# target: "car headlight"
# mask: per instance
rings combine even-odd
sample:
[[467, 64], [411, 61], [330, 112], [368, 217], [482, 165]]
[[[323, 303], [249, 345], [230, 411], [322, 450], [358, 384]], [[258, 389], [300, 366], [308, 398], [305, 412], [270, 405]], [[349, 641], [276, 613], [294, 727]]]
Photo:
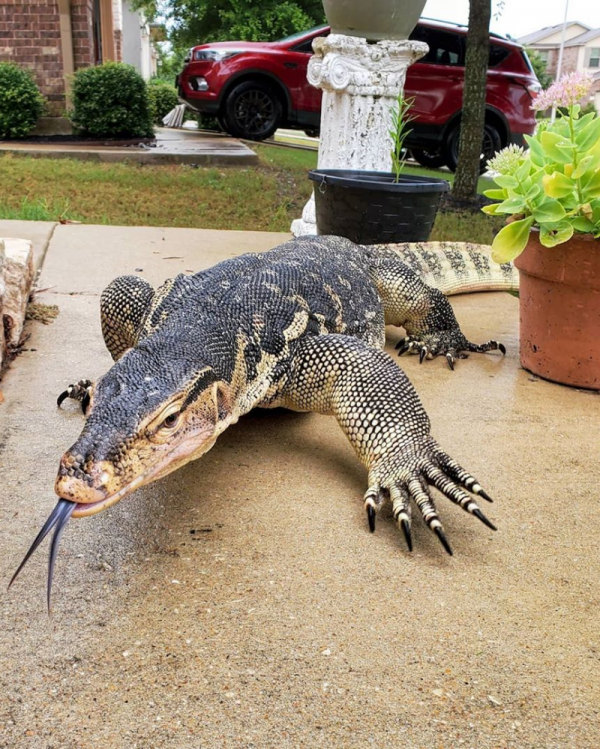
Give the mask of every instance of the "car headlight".
[[194, 61], [205, 61], [220, 62], [233, 56], [239, 54], [240, 50], [214, 50], [207, 49], [203, 50], [195, 50], [193, 57]]

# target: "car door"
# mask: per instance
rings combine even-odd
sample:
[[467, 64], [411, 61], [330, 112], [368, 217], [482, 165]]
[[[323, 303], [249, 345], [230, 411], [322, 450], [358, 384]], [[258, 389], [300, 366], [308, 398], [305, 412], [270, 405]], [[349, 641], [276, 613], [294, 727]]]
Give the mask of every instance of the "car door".
[[427, 43], [429, 47], [428, 54], [408, 68], [404, 95], [415, 99], [411, 112], [416, 122], [422, 125], [440, 125], [446, 122], [452, 114], [461, 109], [464, 78], [465, 36], [425, 25], [420, 23], [411, 34], [410, 39]]
[[307, 82], [307, 70], [309, 61], [313, 53], [312, 42], [319, 36], [325, 36], [330, 32], [326, 29], [285, 51], [286, 58], [284, 63], [286, 83], [292, 99], [294, 108], [299, 111], [319, 112], [321, 107], [322, 91]]

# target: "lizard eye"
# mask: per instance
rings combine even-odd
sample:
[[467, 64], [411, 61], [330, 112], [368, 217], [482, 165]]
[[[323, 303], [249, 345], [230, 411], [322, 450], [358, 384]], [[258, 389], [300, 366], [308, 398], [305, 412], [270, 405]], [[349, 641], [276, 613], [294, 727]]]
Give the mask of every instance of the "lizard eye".
[[166, 417], [160, 426], [160, 428], [172, 429], [178, 424], [180, 416], [180, 412], [173, 412]]

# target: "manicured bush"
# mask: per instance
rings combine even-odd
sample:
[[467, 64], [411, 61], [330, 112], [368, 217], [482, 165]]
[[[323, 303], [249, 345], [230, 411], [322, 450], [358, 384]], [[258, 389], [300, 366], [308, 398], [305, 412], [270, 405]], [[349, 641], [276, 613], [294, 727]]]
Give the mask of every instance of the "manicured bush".
[[74, 127], [83, 134], [118, 137], [145, 137], [153, 135], [152, 121], [146, 83], [133, 66], [124, 63], [108, 62], [101, 65], [78, 70], [74, 75], [71, 95], [73, 108], [69, 116]]
[[176, 89], [170, 84], [158, 80], [149, 82], [148, 89], [148, 94], [150, 105], [151, 114], [153, 122], [160, 125], [164, 117], [180, 103]]
[[34, 128], [37, 121], [44, 111], [45, 101], [38, 89], [30, 72], [12, 63], [0, 62], [0, 138], [23, 138]]

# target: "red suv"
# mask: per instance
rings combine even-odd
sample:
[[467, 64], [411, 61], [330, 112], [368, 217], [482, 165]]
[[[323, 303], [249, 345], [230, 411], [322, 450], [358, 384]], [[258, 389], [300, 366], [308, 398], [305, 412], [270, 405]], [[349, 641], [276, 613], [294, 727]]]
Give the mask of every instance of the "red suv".
[[[180, 97], [198, 111], [216, 116], [223, 130], [237, 137], [255, 140], [269, 138], [278, 127], [298, 128], [316, 135], [320, 124], [321, 91], [308, 84], [306, 76], [313, 39], [329, 34], [329, 27], [321, 26], [272, 43], [228, 42], [201, 45], [190, 49], [184, 67], [176, 82]], [[452, 170], [456, 169], [461, 114], [467, 28], [422, 19], [411, 34], [410, 39], [426, 42], [430, 48], [428, 54], [409, 68], [405, 88], [407, 96], [414, 97], [412, 131], [406, 143], [414, 157], [425, 166], [447, 165]], [[500, 36], [491, 35], [487, 84], [487, 106], [482, 158], [482, 164], [501, 148], [511, 143], [523, 144], [523, 135], [533, 133], [535, 122], [530, 106], [540, 87], [526, 54], [521, 46]]]

